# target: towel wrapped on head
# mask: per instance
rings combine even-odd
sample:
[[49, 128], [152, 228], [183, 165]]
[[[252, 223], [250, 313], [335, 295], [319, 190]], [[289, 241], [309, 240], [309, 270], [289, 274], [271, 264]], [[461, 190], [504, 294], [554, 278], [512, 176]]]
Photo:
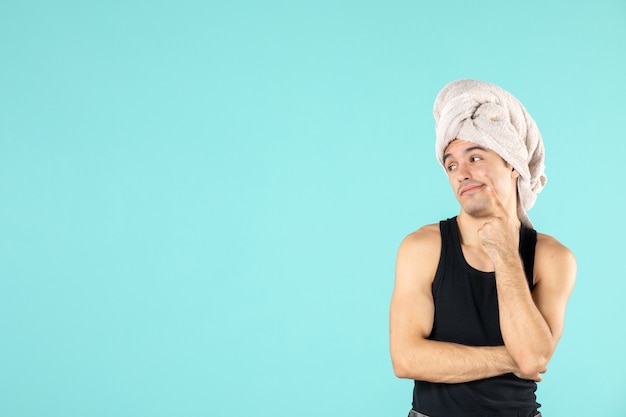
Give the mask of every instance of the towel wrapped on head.
[[458, 80], [449, 84], [442, 89], [436, 98], [433, 111], [436, 122], [436, 155], [442, 166], [444, 152], [449, 143], [456, 139], [468, 141], [492, 150], [498, 154], [518, 171], [518, 215], [523, 224], [533, 227], [525, 211], [532, 207], [536, 199], [536, 194], [540, 192], [547, 180], [544, 171], [544, 150], [541, 135], [535, 123], [524, 107], [512, 94], [493, 84], [475, 80]]

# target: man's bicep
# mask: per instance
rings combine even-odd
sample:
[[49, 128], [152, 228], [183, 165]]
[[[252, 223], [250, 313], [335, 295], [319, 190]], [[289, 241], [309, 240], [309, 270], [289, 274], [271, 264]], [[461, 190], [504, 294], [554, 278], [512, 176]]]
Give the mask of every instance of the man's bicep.
[[557, 242], [549, 244], [545, 251], [538, 256], [536, 265], [537, 269], [537, 282], [533, 291], [533, 299], [538, 309], [544, 318], [551, 331], [554, 349], [561, 336], [564, 324], [566, 307], [574, 286], [576, 274], [576, 262], [573, 255], [568, 249]]
[[392, 297], [390, 309], [390, 327], [392, 343], [397, 342], [407, 343], [428, 337], [432, 329], [434, 317], [434, 307], [432, 295], [421, 290], [415, 289], [409, 292], [407, 288], [396, 288]]
[[396, 266], [396, 279], [390, 307], [390, 340], [392, 352], [392, 358], [404, 354], [406, 349], [411, 349], [415, 343], [428, 337], [432, 329], [434, 317], [434, 306], [431, 288], [436, 263], [438, 259], [433, 259], [433, 243], [428, 234], [418, 234], [407, 237], [403, 242], [399, 250]]

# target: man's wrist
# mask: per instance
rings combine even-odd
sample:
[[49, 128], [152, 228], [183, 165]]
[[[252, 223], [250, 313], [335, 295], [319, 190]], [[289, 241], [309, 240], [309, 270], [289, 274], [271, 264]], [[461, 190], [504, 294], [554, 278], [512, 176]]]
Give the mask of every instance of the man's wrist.
[[494, 268], [496, 272], [513, 271], [523, 271], [523, 264], [519, 254], [515, 253], [502, 253], [493, 258], [492, 261], [494, 264]]

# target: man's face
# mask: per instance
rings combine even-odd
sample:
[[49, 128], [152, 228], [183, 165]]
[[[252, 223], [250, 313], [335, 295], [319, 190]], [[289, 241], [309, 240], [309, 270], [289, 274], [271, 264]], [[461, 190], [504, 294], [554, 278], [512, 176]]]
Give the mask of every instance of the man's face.
[[449, 144], [444, 152], [444, 165], [451, 185], [456, 197], [464, 211], [471, 216], [477, 217], [490, 216], [493, 212], [493, 200], [486, 190], [486, 186], [491, 186], [497, 197], [507, 210], [515, 210], [517, 203], [517, 179], [519, 174], [495, 152], [484, 148], [473, 143], [457, 139]]

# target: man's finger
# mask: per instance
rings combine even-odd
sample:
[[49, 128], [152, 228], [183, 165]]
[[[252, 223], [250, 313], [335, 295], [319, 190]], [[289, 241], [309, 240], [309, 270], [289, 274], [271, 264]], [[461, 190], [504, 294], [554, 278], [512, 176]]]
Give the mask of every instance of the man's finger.
[[487, 185], [486, 189], [493, 203], [498, 207], [501, 212], [500, 214], [506, 214], [506, 210], [496, 193], [492, 180], [488, 177]]

